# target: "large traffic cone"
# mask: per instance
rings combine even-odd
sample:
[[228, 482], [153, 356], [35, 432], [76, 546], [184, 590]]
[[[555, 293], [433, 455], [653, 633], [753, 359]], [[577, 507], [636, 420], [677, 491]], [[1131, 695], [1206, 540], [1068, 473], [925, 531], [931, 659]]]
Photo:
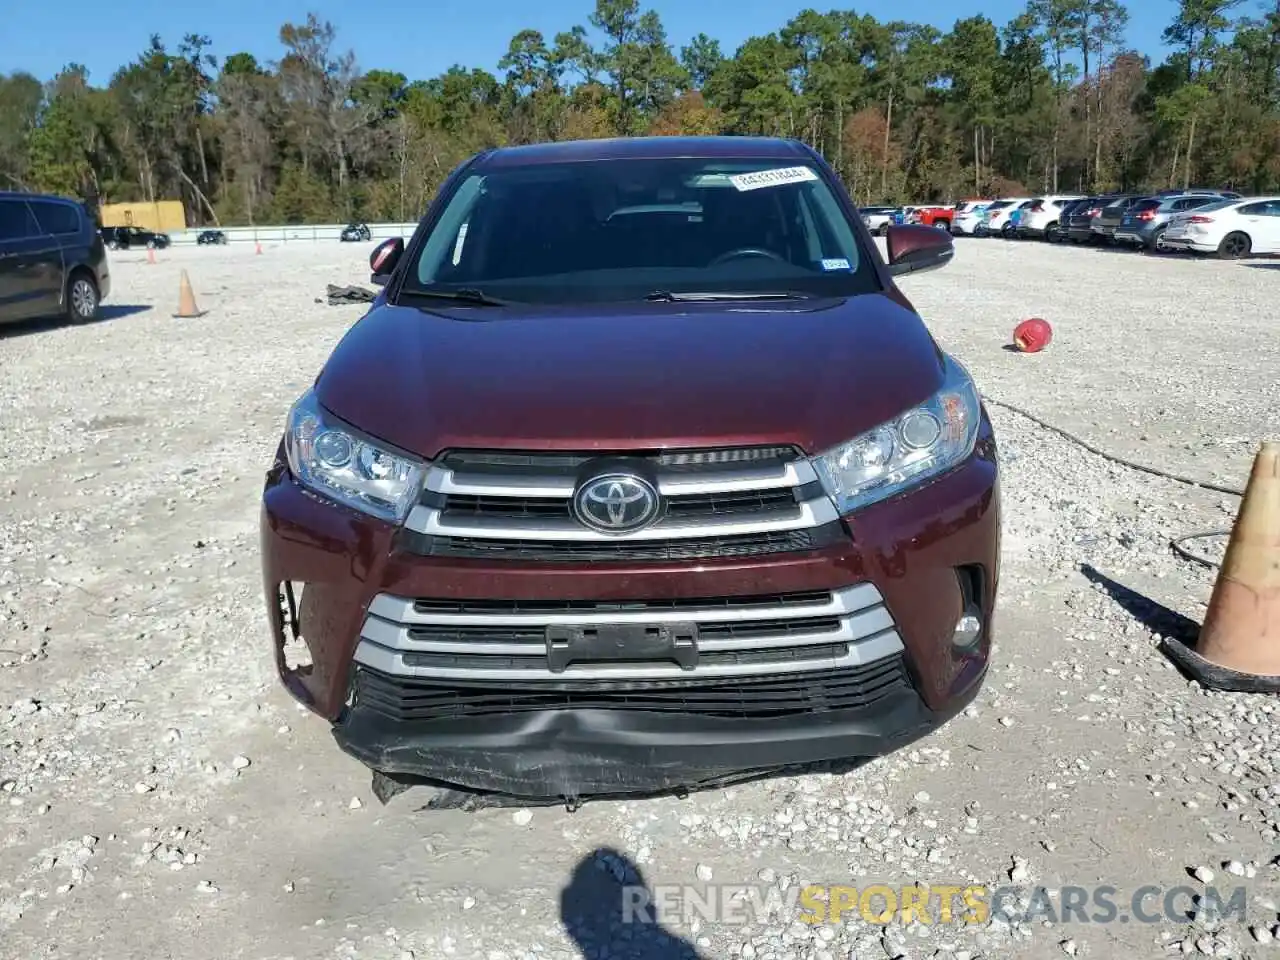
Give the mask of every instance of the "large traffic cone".
[[1254, 461], [1253, 468], [1194, 650], [1168, 637], [1164, 643], [1165, 652], [1204, 687], [1228, 691], [1280, 693], [1280, 442], [1264, 442]]
[[186, 269], [181, 270], [178, 311], [172, 315], [176, 318], [194, 318], [203, 316], [205, 312], [198, 309]]

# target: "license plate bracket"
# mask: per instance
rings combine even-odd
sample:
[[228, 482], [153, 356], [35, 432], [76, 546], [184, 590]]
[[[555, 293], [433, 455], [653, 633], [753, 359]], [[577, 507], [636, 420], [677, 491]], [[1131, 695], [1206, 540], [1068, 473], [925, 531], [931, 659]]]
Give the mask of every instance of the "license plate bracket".
[[546, 653], [548, 668], [552, 673], [563, 673], [571, 664], [614, 663], [675, 663], [684, 671], [695, 670], [698, 660], [698, 628], [695, 622], [667, 622], [662, 624], [625, 623], [578, 625], [551, 625], [546, 630]]

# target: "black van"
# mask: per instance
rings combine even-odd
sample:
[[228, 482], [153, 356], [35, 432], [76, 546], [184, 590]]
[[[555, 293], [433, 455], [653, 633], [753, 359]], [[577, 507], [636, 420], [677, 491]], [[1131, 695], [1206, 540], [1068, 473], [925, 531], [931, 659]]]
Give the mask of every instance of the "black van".
[[72, 322], [86, 322], [98, 319], [101, 301], [110, 293], [110, 280], [105, 246], [87, 209], [76, 201], [52, 195], [0, 192], [0, 323], [58, 315]]

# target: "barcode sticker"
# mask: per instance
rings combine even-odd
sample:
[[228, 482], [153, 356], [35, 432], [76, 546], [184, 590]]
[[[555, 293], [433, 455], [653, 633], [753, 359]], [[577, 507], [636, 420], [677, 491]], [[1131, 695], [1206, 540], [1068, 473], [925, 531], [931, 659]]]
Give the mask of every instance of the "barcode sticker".
[[798, 182], [818, 180], [817, 174], [810, 167], [800, 166], [799, 167], [783, 168], [733, 175], [728, 178], [738, 191], [744, 191]]

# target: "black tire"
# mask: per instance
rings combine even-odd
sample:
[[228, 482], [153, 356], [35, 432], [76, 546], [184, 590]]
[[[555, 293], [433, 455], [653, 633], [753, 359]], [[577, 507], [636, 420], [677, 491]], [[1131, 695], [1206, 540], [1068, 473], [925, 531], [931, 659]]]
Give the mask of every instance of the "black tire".
[[1044, 233], [1044, 239], [1050, 243], [1059, 243], [1063, 240], [1059, 224], [1056, 220], [1046, 225]]
[[1014, 224], [1006, 222], [1001, 229], [1001, 234], [1004, 239], [1012, 239], [1014, 236]]
[[885, 222], [879, 227], [877, 232], [879, 236], [887, 236], [888, 231], [891, 224], [889, 222]]
[[934, 226], [949, 233], [951, 225], [951, 221], [944, 219], [934, 220]]
[[1152, 235], [1144, 244], [1146, 250], [1152, 252], [1165, 252], [1161, 246], [1161, 239], [1168, 225], [1162, 225], [1155, 230]]
[[101, 315], [100, 294], [95, 280], [89, 271], [82, 268], [76, 270], [68, 277], [64, 300], [65, 319], [71, 323], [83, 324], [97, 321]]
[[1251, 251], [1251, 239], [1242, 232], [1236, 231], [1226, 235], [1220, 243], [1217, 252], [1217, 256], [1222, 259], [1237, 259], [1248, 256]]

